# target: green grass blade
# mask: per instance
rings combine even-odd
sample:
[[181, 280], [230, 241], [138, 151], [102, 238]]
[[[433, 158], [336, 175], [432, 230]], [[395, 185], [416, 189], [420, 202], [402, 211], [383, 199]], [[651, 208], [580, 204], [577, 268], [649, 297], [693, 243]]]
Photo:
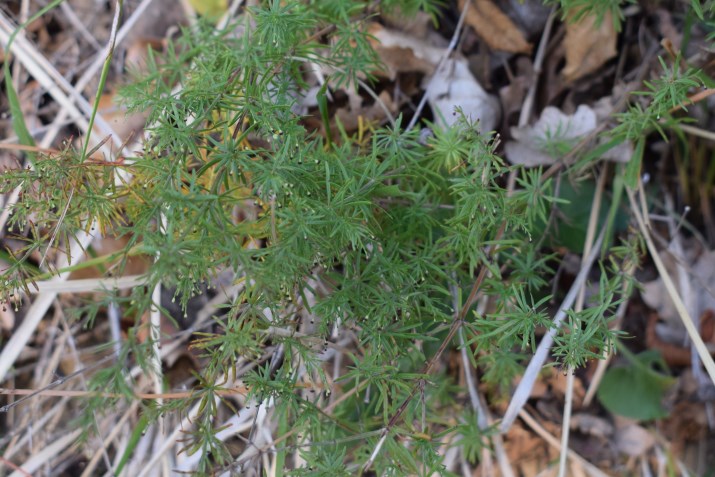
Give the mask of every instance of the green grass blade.
[[139, 441], [149, 424], [149, 419], [146, 414], [142, 414], [131, 435], [126, 448], [114, 472], [115, 476], [121, 475], [122, 470], [128, 461]]
[[[8, 56], [5, 60], [3, 66], [5, 78], [6, 90], [12, 121], [13, 128], [19, 139], [20, 144], [27, 146], [35, 146], [35, 142], [30, 133], [25, 122], [24, 117], [17, 92], [14, 87], [13, 77], [10, 68], [10, 63], [9, 59], [12, 45], [19, 32], [31, 23], [49, 11], [61, 4], [63, 0], [55, 0], [40, 10], [17, 28], [9, 37], [6, 49]], [[34, 152], [28, 152], [28, 157], [32, 163], [37, 155]]]
[[115, 22], [112, 26], [112, 31], [108, 50], [101, 73], [100, 79], [95, 98], [91, 114], [88, 122], [87, 135], [83, 144], [81, 159], [83, 162], [86, 158], [89, 145], [89, 138], [91, 134], [97, 113], [100, 101], [110, 69], [116, 42], [117, 22], [120, 17], [121, 19], [124, 2], [123, 0], [118, 0], [117, 5], [118, 10], [115, 14]]

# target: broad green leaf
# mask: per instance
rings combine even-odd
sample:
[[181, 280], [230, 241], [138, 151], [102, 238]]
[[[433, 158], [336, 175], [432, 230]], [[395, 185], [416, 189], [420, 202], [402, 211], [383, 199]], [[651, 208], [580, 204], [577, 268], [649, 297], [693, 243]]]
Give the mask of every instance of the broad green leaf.
[[676, 380], [664, 374], [659, 373], [652, 368], [655, 363], [664, 368], [662, 357], [656, 352], [648, 351], [635, 356], [630, 355], [631, 363], [625, 366], [613, 367], [606, 372], [598, 391], [598, 397], [601, 403], [612, 413], [639, 420], [651, 420], [665, 417], [669, 414], [662, 404], [664, 395]]
[[[574, 185], [565, 180], [560, 185], [558, 198], [567, 201], [557, 205], [558, 211], [552, 218], [546, 231], [546, 224], [540, 221], [532, 232], [532, 236], [547, 236], [547, 242], [553, 247], [566, 247], [570, 250], [578, 253], [582, 252], [584, 244], [596, 186], [594, 181], [584, 181]], [[599, 228], [608, 221], [611, 225], [605, 243], [609, 242], [614, 233], [624, 230], [627, 226], [628, 219], [624, 211], [620, 209], [619, 204], [612, 204], [610, 198], [604, 196], [599, 215]]]

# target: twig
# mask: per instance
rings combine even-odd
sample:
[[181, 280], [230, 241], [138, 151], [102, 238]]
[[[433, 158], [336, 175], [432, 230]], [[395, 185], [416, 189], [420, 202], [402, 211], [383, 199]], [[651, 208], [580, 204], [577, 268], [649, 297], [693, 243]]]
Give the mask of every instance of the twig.
[[[607, 354], [604, 358], [598, 361], [596, 371], [595, 371], [583, 400], [583, 406], [588, 407], [591, 403], [597, 391], [601, 381], [607, 369], [613, 355], [610, 350], [606, 350]], [[629, 302], [625, 300], [620, 303], [616, 311], [613, 330], [619, 330]], [[635, 271], [635, 266], [630, 263], [624, 271], [624, 272], [627, 277], [631, 277]], [[624, 290], [629, 284], [624, 283]]]
[[[139, 406], [139, 401], [135, 401], [124, 413], [118, 421], [112, 424], [112, 429], [110, 432], [102, 442], [101, 449], [97, 451], [87, 464], [80, 477], [88, 477], [92, 475], [102, 456], [107, 454], [107, 450], [112, 441], [124, 430], [124, 426], [129, 419], [129, 418], [133, 416]], [[111, 463], [109, 467], [111, 470]]]
[[87, 29], [72, 8], [67, 2], [62, 2], [60, 6], [67, 19], [80, 34], [96, 51], [100, 51], [102, 47], [96, 39]]
[[[143, 0], [136, 8], [130, 17], [124, 21], [116, 36], [116, 45], [121, 44], [142, 15], [151, 4], [153, 0]], [[82, 92], [99, 71], [104, 63], [104, 55], [98, 54], [92, 64], [87, 68], [74, 85], [74, 89], [79, 95]], [[71, 110], [63, 105], [52, 124], [51, 128], [44, 136], [40, 144], [44, 147], [48, 147], [54, 140], [61, 128]], [[121, 145], [121, 138], [115, 135], [114, 139], [116, 147]]]
[[523, 127], [527, 125], [533, 108], [539, 77], [542, 72], [546, 49], [556, 15], [555, 7], [552, 10], [547, 20], [534, 60], [534, 77], [523, 103], [518, 122], [518, 127]]
[[[473, 371], [467, 350], [468, 348], [464, 336], [463, 328], [459, 328], [458, 334], [462, 364], [472, 407], [477, 416], [477, 422], [480, 429], [485, 430], [489, 424], [489, 417], [480, 400], [475, 381], [474, 383]], [[493, 465], [491, 455], [488, 451], [483, 453], [482, 465], [483, 471], [483, 475], [489, 476], [493, 476]], [[454, 310], [459, 310], [458, 293], [456, 285], [451, 284], [449, 288], [452, 295], [452, 301]], [[502, 471], [504, 477], [514, 476], [512, 469], [507, 464], [506, 472]], [[501, 436], [495, 436], [498, 440]]]
[[692, 95], [687, 98], [687, 103], [680, 104], [670, 109], [669, 112], [671, 114], [679, 110], [684, 109], [686, 106], [695, 104], [698, 102], [702, 101], [715, 94], [715, 88], [707, 88]]
[[21, 465], [22, 471], [15, 471], [9, 477], [21, 477], [27, 473], [32, 474], [48, 463], [67, 447], [76, 443], [78, 438], [82, 434], [82, 429], [78, 429], [65, 434], [54, 441], [40, 451], [30, 456], [28, 460]]
[[26, 477], [32, 477], [32, 475], [6, 458], [0, 456], [0, 463], [15, 470], [16, 472], [20, 472], [20, 475], [22, 475]]
[[[86, 99], [79, 94], [42, 54], [41, 54], [25, 39], [18, 37], [12, 45], [11, 49], [15, 57], [55, 100], [69, 111], [77, 122], [79, 127], [88, 133], [89, 122], [84, 118], [91, 115], [92, 107]], [[0, 9], [0, 43], [6, 46], [14, 27], [12, 23]], [[117, 141], [121, 141], [107, 121], [98, 115], [97, 124], [103, 136], [110, 135]], [[107, 147], [106, 154], [111, 153]]]
[[689, 125], [685, 124], [678, 124], [677, 127], [685, 132], [711, 141], [715, 141], [715, 132], [706, 130]]
[[[553, 436], [544, 428], [531, 416], [523, 409], [519, 411], [519, 416], [530, 428], [550, 445], [560, 451], [561, 447], [558, 440]], [[569, 458], [581, 464], [588, 473], [593, 477], [610, 477], [571, 449], [567, 450]]]

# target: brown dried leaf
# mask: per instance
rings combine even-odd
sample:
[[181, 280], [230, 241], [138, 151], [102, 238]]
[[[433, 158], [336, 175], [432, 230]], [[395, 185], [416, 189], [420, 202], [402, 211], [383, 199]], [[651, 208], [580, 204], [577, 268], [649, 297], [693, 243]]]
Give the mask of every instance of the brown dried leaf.
[[424, 38], [428, 36], [432, 20], [431, 14], [421, 11], [413, 15], [405, 15], [399, 8], [394, 11], [382, 14], [381, 18], [390, 28], [418, 38]]
[[[92, 244], [94, 251], [101, 255], [109, 255], [124, 250], [131, 238], [127, 236], [118, 237], [106, 236], [95, 240]], [[129, 256], [122, 270], [122, 276], [137, 275], [146, 273], [151, 264], [149, 257], [143, 256]], [[81, 268], [70, 273], [70, 280], [100, 278], [106, 275], [103, 270], [96, 267], [89, 267], [85, 268]]]
[[[351, 132], [357, 130], [360, 125], [360, 121], [366, 121], [372, 124], [380, 124], [386, 119], [386, 115], [382, 105], [375, 102], [368, 106], [359, 105], [354, 107], [348, 106], [338, 109], [335, 115], [342, 124], [344, 129]], [[385, 107], [393, 114], [397, 113], [398, 108], [387, 91], [382, 91], [379, 95], [379, 97]], [[336, 129], [333, 133], [337, 135], [340, 131]]]
[[597, 70], [607, 61], [616, 55], [617, 34], [615, 30], [612, 18], [610, 13], [606, 13], [599, 26], [595, 15], [586, 15], [577, 22], [568, 21], [566, 27], [566, 34], [563, 41], [563, 45], [565, 49], [566, 64], [562, 71], [563, 75], [567, 82], [571, 82]]
[[432, 74], [436, 66], [445, 53], [444, 49], [433, 46], [414, 36], [396, 30], [390, 29], [375, 23], [369, 26], [369, 32], [372, 38], [372, 44], [386, 68], [385, 72], [390, 80], [395, 80], [397, 73], [418, 72], [427, 75]]
[[[499, 9], [491, 0], [472, 0], [472, 4], [468, 8], [465, 20], [492, 50], [516, 53], [531, 53], [533, 45], [527, 41], [521, 31], [504, 12]], [[459, 0], [459, 9], [463, 9], [465, 0]]]
[[511, 128], [511, 133], [514, 140], [506, 142], [505, 149], [505, 155], [512, 164], [519, 164], [528, 167], [535, 167], [541, 165], [548, 165], [556, 162], [560, 154], [554, 144], [574, 144], [594, 130], [597, 126], [596, 115], [588, 105], [579, 105], [575, 113], [571, 115], [567, 115], [557, 108], [549, 106], [544, 109], [538, 121], [532, 125]]

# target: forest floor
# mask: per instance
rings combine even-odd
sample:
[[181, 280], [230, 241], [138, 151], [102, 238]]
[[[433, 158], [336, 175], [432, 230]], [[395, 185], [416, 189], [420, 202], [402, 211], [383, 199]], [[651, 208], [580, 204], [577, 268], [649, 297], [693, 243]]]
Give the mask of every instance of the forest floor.
[[[502, 453], [484, 453], [477, 463], [447, 451], [449, 470], [457, 475], [517, 475], [527, 477], [557, 475], [565, 411], [570, 413], [568, 475], [715, 476], [715, 388], [691, 343], [681, 313], [667, 294], [664, 274], [673, 282], [709, 353], [715, 351], [715, 97], [707, 84], [689, 91], [694, 104], [681, 113], [693, 119], [682, 127], [649, 134], [644, 143], [641, 174], [651, 229], [663, 269], [646, 253], [634, 274], [640, 285], [620, 309], [611, 326], [624, 331], [623, 349], [606, 360], [593, 360], [570, 379], [559, 367], [544, 367], [514, 425], [502, 435]], [[348, 134], [369, 135], [372, 128], [392, 122], [400, 113], [410, 120], [424, 95], [427, 100], [420, 119], [450, 123], [454, 106], [500, 136], [499, 154], [515, 166], [550, 168], [563, 156], [546, 153], [538, 141], [565, 127], [564, 139], [577, 140], [611, 127], [632, 92], [647, 90], [649, 81], [662, 74], [663, 62], [699, 68], [707, 78], [715, 75], [712, 25], [694, 18], [690, 1], [646, 1], [623, 3], [619, 29], [609, 14], [599, 23], [589, 17], [577, 23], [566, 21], [554, 7], [536, 0], [510, 1], [474, 0], [466, 11], [463, 0], [440, 6], [437, 24], [426, 13], [409, 20], [377, 15], [369, 25], [383, 68], [370, 90], [333, 89], [330, 114]], [[83, 281], [99, 279], [103, 273], [98, 267], [72, 273], [65, 287], [45, 288], [18, 307], [9, 304], [0, 311], [0, 349], [13, 359], [3, 368], [0, 425], [0, 475], [103, 475], [116, 466], [138, 421], [137, 406], [130, 404], [95, 420], [97, 436], [79, 444], [73, 426], [87, 392], [82, 371], [103, 366], [95, 350], [112, 335], [111, 319], [99, 320], [92, 330], [78, 325], [63, 311], [76, 306]], [[59, 150], [84, 138], [115, 16], [114, 1], [69, 0], [29, 24], [17, 40], [10, 69], [26, 124], [40, 150]], [[127, 115], [115, 102], [116, 89], [129, 81], [128, 70], [146, 64], [148, 48], [164, 52], [168, 39], [179, 36], [179, 26], [195, 22], [195, 6], [206, 8], [209, 2], [182, 0], [125, 0], [115, 51], [101, 96], [93, 135], [123, 146], [142, 136], [146, 118], [141, 114]], [[567, 291], [578, 272], [595, 194], [609, 193], [614, 173], [634, 155], [632, 143], [609, 151], [610, 169], [595, 168], [582, 179], [582, 188], [564, 186], [574, 206], [561, 208], [562, 229], [545, 231], [545, 244], [555, 258], [554, 295]], [[14, 28], [49, 2], [36, 0], [7, 0], [0, 5], [0, 64], [8, 59], [7, 40]], [[0, 168], [24, 167], [23, 150], [18, 144], [8, 97], [0, 93]], [[124, 476], [155, 463], [154, 453], [176, 454], [181, 447], [171, 428], [126, 462]], [[198, 364], [185, 339], [163, 362], [167, 383], [186, 383]], [[196, 297], [183, 318], [167, 293], [162, 302], [184, 330], [219, 304], [216, 294]], [[452, 376], [460, 390], [470, 387], [459, 350], [445, 352], [441, 371]], [[478, 396], [488, 396], [489, 415], [497, 421], [508, 410], [509, 396], [498, 398], [477, 383]], [[92, 249], [103, 255], [122, 248], [127, 238], [96, 237]], [[316, 105], [308, 103], [304, 125], [320, 134], [326, 133]], [[128, 277], [143, 274], [150, 263], [135, 259], [124, 272]], [[170, 461], [161, 461], [149, 475], [176, 475]], [[3, 249], [18, 247], [18, 239], [1, 229]], [[446, 55], [459, 60], [449, 72], [440, 67]], [[622, 231], [630, 225], [625, 199]], [[168, 335], [179, 331], [167, 322], [161, 330]], [[14, 199], [9, 193], [2, 200], [5, 210]], [[217, 18], [228, 10], [218, 1]], [[120, 320], [119, 337], [128, 327]], [[268, 465], [264, 475], [277, 475]], [[230, 12], [241, 16], [242, 5]], [[456, 399], [468, 400], [465, 390]]]

